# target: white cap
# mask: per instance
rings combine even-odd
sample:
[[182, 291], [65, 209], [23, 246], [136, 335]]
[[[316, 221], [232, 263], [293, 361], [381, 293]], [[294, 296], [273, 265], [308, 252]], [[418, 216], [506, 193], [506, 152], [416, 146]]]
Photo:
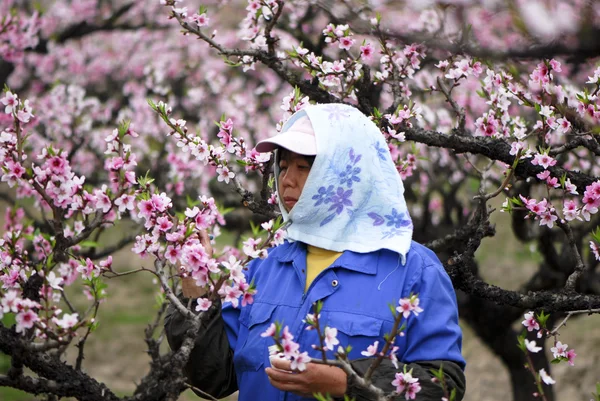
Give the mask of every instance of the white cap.
[[[259, 142], [256, 146], [257, 152], [270, 152], [280, 147], [301, 155], [310, 156], [314, 156], [317, 154], [316, 139], [312, 125], [307, 115], [304, 113], [293, 121], [287, 121], [281, 133], [271, 138]], [[290, 120], [294, 119], [293, 115]], [[289, 127], [285, 128], [287, 124]]]

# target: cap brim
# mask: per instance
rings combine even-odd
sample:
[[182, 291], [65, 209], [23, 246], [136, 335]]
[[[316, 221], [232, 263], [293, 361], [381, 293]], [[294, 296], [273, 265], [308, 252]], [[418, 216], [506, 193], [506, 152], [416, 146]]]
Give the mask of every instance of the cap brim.
[[284, 148], [295, 153], [307, 156], [315, 156], [317, 152], [314, 136], [301, 132], [288, 131], [271, 138], [260, 141], [256, 146], [256, 150], [261, 153], [270, 152], [280, 147]]

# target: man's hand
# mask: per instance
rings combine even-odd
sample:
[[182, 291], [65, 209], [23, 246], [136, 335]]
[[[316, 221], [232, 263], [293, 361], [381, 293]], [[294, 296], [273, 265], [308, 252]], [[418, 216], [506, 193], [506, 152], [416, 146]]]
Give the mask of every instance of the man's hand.
[[[182, 289], [184, 297], [189, 298], [199, 298], [203, 296], [207, 291], [207, 290], [199, 287], [195, 284], [195, 280], [190, 277], [186, 277], [182, 279]], [[212, 257], [213, 251], [209, 236], [205, 230], [201, 230], [199, 234], [201, 244], [205, 249], [209, 256]]]
[[290, 361], [276, 358], [272, 362], [273, 368], [266, 368], [265, 370], [272, 385], [280, 390], [285, 391], [292, 392], [305, 397], [312, 397], [314, 393], [320, 393], [324, 394], [328, 393], [332, 396], [337, 397], [343, 396], [347, 389], [347, 374], [340, 368], [322, 364], [312, 363], [307, 363], [305, 371], [299, 372], [290, 370]]

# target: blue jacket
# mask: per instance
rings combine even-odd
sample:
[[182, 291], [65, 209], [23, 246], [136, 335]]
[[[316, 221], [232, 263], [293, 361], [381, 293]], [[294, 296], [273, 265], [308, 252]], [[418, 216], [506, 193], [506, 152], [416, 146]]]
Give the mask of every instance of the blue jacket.
[[[351, 345], [350, 360], [362, 358], [361, 352], [378, 340], [383, 345], [383, 335], [391, 331], [393, 320], [389, 305], [398, 306], [398, 299], [418, 294], [423, 312], [417, 316], [410, 315], [404, 337], [397, 337], [398, 359], [406, 363], [437, 360], [452, 361], [464, 369], [465, 362], [461, 354], [462, 335], [458, 323], [456, 296], [450, 280], [435, 254], [420, 244], [413, 242], [405, 266], [401, 264], [397, 253], [386, 250], [363, 254], [346, 251], [333, 264], [318, 275], [305, 294], [306, 246], [300, 242], [286, 243], [270, 250], [269, 258], [253, 260], [247, 272], [247, 282], [254, 281], [257, 291], [253, 304], [237, 309], [226, 303], [223, 307], [222, 314], [229, 344], [233, 352], [233, 359], [239, 392], [239, 401], [297, 401], [306, 399], [294, 394], [282, 392], [270, 385], [264, 369], [269, 366], [268, 347], [274, 344], [273, 339], [260, 336], [272, 322], [278, 321], [288, 326], [301, 351], [308, 351], [312, 357], [320, 358], [320, 353], [312, 349], [311, 344], [318, 344], [317, 333], [305, 330], [303, 320], [315, 301], [322, 300], [321, 324], [337, 328], [340, 345]], [[330, 351], [328, 356], [334, 358]]]

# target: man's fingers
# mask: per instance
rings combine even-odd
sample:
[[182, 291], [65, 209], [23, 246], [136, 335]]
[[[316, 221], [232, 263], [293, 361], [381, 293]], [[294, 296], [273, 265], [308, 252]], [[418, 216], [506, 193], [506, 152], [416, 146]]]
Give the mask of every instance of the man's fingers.
[[291, 362], [288, 360], [282, 358], [276, 357], [270, 358], [270, 359], [272, 367], [277, 369], [289, 371], [291, 372], [292, 371], [291, 366]]
[[309, 390], [302, 374], [299, 374], [286, 371], [282, 372], [272, 368], [266, 368], [265, 371], [267, 373], [270, 383], [279, 390], [291, 392], [307, 397], [311, 396]]

